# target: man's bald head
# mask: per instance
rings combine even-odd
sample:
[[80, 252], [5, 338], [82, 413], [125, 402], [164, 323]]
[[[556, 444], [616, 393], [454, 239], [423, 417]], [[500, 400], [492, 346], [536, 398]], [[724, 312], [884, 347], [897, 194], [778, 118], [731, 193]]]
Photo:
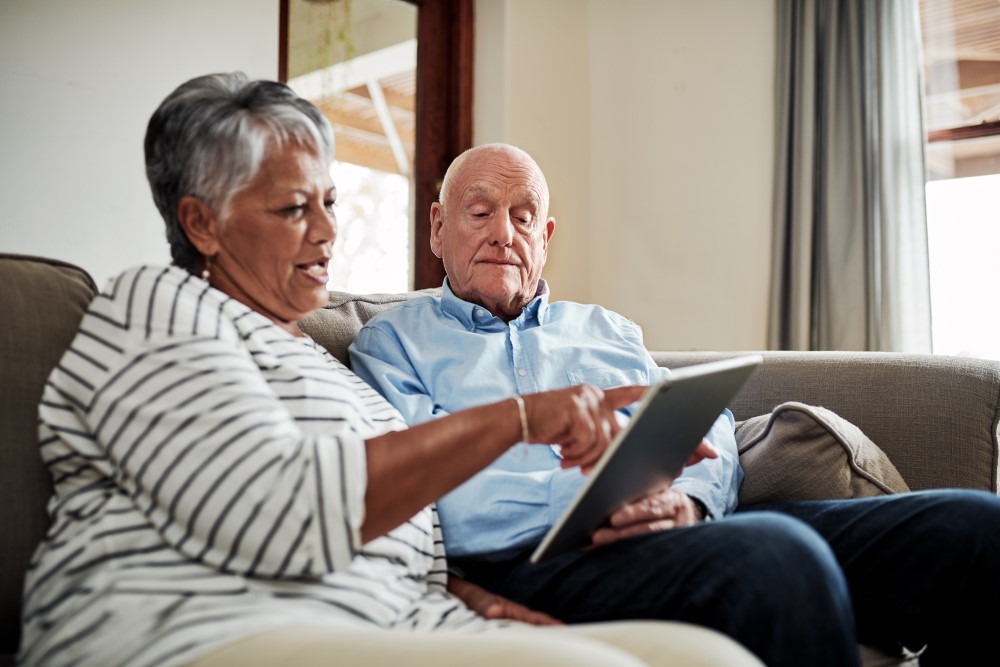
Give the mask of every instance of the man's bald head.
[[443, 179], [438, 201], [447, 205], [446, 199], [452, 189], [452, 185], [460, 176], [465, 166], [470, 163], [478, 163], [500, 157], [520, 161], [526, 167], [534, 170], [542, 187], [544, 199], [542, 203], [547, 214], [549, 202], [549, 192], [547, 182], [542, 171], [530, 154], [515, 146], [503, 143], [492, 143], [476, 146], [468, 149], [455, 158], [449, 166]]
[[440, 200], [431, 206], [431, 246], [434, 253], [443, 260], [451, 289], [462, 299], [480, 305], [507, 321], [516, 318], [536, 294], [541, 273], [547, 257], [547, 245], [556, 221], [548, 215], [549, 193], [545, 178], [537, 164], [524, 150], [505, 144], [488, 144], [469, 149], [456, 158], [447, 170], [441, 189]]

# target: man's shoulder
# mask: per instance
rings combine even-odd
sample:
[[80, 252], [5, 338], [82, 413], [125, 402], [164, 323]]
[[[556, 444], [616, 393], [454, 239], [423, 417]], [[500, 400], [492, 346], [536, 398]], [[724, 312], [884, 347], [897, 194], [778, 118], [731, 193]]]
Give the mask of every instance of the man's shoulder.
[[582, 303], [571, 301], [560, 300], [551, 302], [549, 306], [550, 317], [554, 319], [567, 319], [597, 321], [605, 321], [617, 327], [631, 329], [639, 327], [632, 320], [618, 313], [598, 304]]
[[355, 366], [366, 363], [363, 359], [357, 359], [355, 355], [364, 355], [381, 358], [399, 351], [425, 340], [427, 336], [434, 338], [440, 338], [440, 328], [435, 325], [441, 321], [440, 312], [440, 295], [432, 293], [410, 297], [378, 312], [371, 316], [360, 329], [349, 346], [348, 351]]
[[399, 327], [418, 320], [424, 321], [431, 313], [440, 312], [441, 295], [433, 293], [415, 295], [386, 308], [374, 314], [364, 325], [362, 329], [370, 329], [374, 328], [391, 329]]

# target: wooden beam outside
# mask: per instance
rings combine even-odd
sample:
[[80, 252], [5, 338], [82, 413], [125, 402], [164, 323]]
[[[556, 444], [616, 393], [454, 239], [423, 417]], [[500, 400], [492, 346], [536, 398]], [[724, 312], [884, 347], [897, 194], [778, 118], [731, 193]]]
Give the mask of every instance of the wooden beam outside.
[[[364, 105], [357, 105], [346, 99], [341, 95], [337, 99], [316, 101], [315, 104], [334, 125], [351, 127], [358, 130], [378, 134], [383, 134], [382, 126], [370, 101], [365, 99]], [[414, 114], [405, 112], [397, 108], [389, 108], [395, 126], [404, 145], [412, 147], [415, 140], [415, 121]]]
[[981, 137], [1000, 135], [1000, 121], [993, 121], [973, 125], [932, 131], [928, 133], [928, 142], [951, 141]]
[[360, 142], [345, 133], [338, 137], [336, 150], [338, 161], [347, 162], [383, 172], [397, 174], [399, 173], [394, 156], [388, 146], [380, 146], [366, 142]]

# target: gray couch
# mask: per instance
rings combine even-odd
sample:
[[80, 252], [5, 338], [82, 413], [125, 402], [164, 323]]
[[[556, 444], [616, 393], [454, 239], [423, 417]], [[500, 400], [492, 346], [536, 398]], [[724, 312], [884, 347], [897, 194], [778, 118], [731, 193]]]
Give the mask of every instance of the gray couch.
[[[952, 486], [997, 490], [1000, 363], [971, 359], [890, 354], [815, 352], [808, 353], [764, 352], [765, 362], [731, 406], [738, 420], [765, 413], [787, 399], [827, 406], [856, 424], [886, 452], [912, 489]], [[36, 450], [36, 407], [47, 377], [73, 336], [77, 326], [96, 289], [88, 274], [75, 266], [49, 259], [0, 254], [0, 313], [4, 313], [0, 336], [0, 526], [4, 538], [0, 545], [0, 665], [8, 664], [18, 645], [23, 572], [46, 527], [46, 505], [51, 487]], [[341, 360], [346, 360], [346, 347], [369, 316], [409, 295], [361, 296], [333, 293], [329, 305], [303, 322], [302, 328]], [[658, 364], [676, 367], [735, 353], [655, 352]], [[866, 651], [865, 665], [896, 664], [898, 660]]]

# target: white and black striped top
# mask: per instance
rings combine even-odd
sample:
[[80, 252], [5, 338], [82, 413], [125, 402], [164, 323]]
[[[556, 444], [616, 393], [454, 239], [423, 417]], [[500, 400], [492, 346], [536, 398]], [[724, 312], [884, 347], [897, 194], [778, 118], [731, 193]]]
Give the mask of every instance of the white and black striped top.
[[40, 451], [54, 482], [50, 528], [29, 569], [24, 594], [23, 640], [18, 662], [25, 665], [182, 665], [219, 646], [263, 630], [299, 623], [358, 624], [404, 630], [484, 626], [484, 622], [444, 591], [446, 567], [434, 508], [425, 509], [401, 527], [362, 548], [360, 538], [366, 483], [364, 438], [405, 426], [395, 409], [311, 339], [293, 337], [266, 318], [179, 268], [143, 267], [119, 275], [92, 304], [73, 343], [49, 379], [40, 408]]

